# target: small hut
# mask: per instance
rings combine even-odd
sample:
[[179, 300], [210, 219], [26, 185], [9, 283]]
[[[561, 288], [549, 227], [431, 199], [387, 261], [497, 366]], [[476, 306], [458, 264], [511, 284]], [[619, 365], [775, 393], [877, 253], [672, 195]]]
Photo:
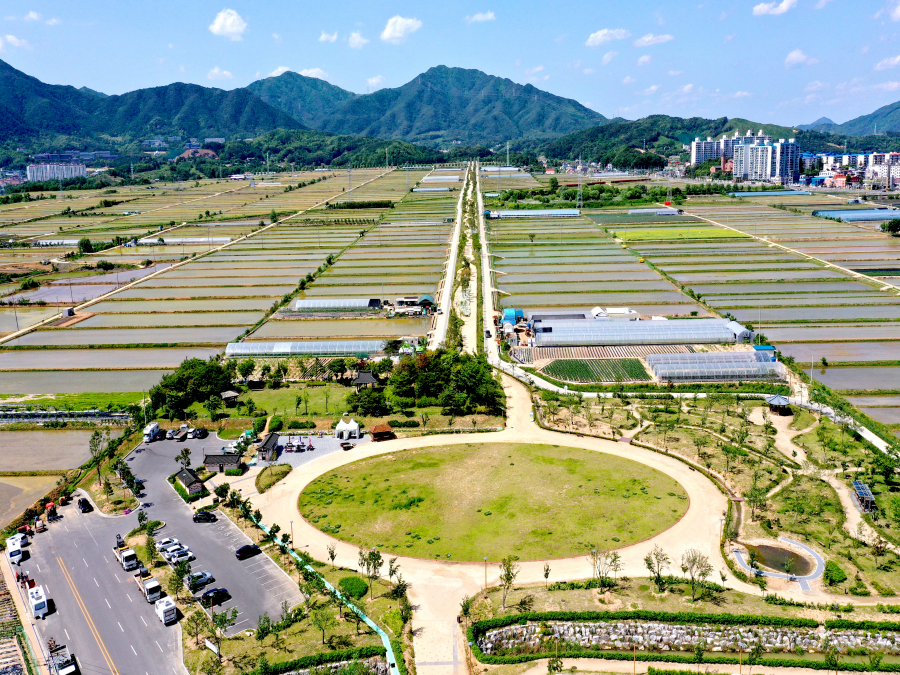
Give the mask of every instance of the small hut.
[[392, 427], [387, 424], [378, 424], [373, 427], [372, 432], [372, 437], [373, 441], [378, 441], [389, 440], [395, 437]]
[[792, 413], [790, 406], [790, 401], [785, 397], [781, 395], [773, 395], [765, 398], [771, 412], [778, 415], [791, 415]]
[[353, 384], [358, 392], [362, 389], [377, 384], [377, 381], [372, 372], [367, 370], [363, 370], [358, 372], [353, 381]]

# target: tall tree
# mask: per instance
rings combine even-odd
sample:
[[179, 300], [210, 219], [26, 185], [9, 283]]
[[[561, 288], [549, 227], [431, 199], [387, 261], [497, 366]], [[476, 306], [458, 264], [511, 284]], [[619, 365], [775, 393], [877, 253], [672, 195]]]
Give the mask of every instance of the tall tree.
[[682, 568], [688, 576], [690, 582], [692, 593], [692, 601], [696, 601], [697, 589], [703, 585], [713, 571], [713, 568], [709, 561], [708, 557], [704, 555], [695, 549], [690, 549], [682, 555]]
[[499, 579], [502, 590], [502, 605], [505, 610], [506, 607], [506, 601], [509, 593], [512, 589], [519, 572], [519, 567], [516, 563], [518, 556], [510, 555], [503, 558], [500, 565], [500, 575]]

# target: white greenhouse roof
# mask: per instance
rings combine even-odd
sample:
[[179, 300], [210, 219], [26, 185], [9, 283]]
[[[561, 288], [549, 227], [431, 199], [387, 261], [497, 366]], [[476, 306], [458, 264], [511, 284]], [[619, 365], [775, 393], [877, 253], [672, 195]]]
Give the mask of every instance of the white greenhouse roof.
[[783, 367], [780, 363], [770, 362], [733, 362], [729, 363], [659, 364], [651, 367], [651, 372], [661, 381], [689, 381], [750, 380], [779, 379], [783, 377]]
[[368, 355], [383, 351], [385, 340], [335, 340], [333, 341], [310, 341], [276, 342], [253, 341], [227, 344], [225, 353], [226, 357], [238, 358], [243, 357], [285, 357], [301, 355], [341, 356], [352, 355]]
[[742, 334], [736, 332], [727, 321], [719, 319], [699, 319], [694, 320], [646, 321], [614, 321], [556, 320], [542, 321], [535, 329], [535, 346], [658, 344], [732, 343]]
[[373, 305], [372, 300], [365, 298], [343, 298], [321, 297], [322, 298], [300, 299], [295, 300], [294, 305], [294, 310], [299, 311], [357, 309], [366, 309]]
[[577, 209], [555, 209], [533, 210], [516, 210], [492, 211], [491, 216], [499, 218], [527, 218], [578, 217], [581, 212]]

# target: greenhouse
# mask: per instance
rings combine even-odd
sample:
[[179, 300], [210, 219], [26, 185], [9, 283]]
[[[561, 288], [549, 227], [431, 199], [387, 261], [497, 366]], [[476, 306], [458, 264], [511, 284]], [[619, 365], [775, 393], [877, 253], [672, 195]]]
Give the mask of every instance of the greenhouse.
[[227, 344], [225, 352], [226, 358], [271, 357], [316, 356], [354, 356], [367, 357], [373, 354], [383, 352], [385, 340], [347, 340], [335, 341], [309, 341], [275, 342], [253, 341]]
[[567, 218], [578, 217], [581, 212], [577, 209], [559, 209], [531, 210], [523, 209], [521, 210], [509, 210], [490, 212], [490, 218], [497, 218], [501, 219], [506, 218]]
[[666, 321], [576, 320], [542, 320], [535, 324], [534, 347], [648, 344], [700, 344], [735, 343], [749, 337], [750, 333], [740, 324], [721, 319], [672, 320]]
[[323, 298], [301, 299], [296, 300], [293, 307], [294, 311], [350, 311], [355, 310], [378, 309], [381, 305], [380, 299], [352, 298], [339, 298], [321, 297]]
[[812, 212], [813, 216], [836, 219], [846, 222], [885, 221], [900, 217], [900, 212], [890, 209], [883, 209], [829, 210], [816, 210]]
[[452, 189], [448, 187], [422, 187], [418, 188], [413, 188], [412, 192], [416, 193], [425, 192], [448, 192]]
[[763, 352], [749, 351], [747, 352], [715, 352], [685, 353], [668, 353], [647, 355], [646, 359], [649, 365], [666, 364], [724, 363], [744, 363], [771, 362], [770, 356]]
[[770, 362], [713, 362], [709, 363], [676, 363], [651, 365], [651, 373], [661, 381], [715, 381], [758, 380], [774, 380], [783, 378], [783, 367], [780, 363]]

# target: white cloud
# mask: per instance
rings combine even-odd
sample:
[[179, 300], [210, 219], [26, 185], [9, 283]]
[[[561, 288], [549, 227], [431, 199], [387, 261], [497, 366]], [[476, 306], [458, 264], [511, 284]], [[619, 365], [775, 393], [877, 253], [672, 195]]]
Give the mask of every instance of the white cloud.
[[183, 73], [185, 72], [185, 68], [182, 64], [180, 67], [179, 65], [179, 72]]
[[359, 31], [352, 32], [348, 40], [349, 46], [354, 49], [362, 49], [364, 45], [370, 41], [363, 37]]
[[785, 60], [786, 67], [790, 67], [800, 65], [813, 65], [819, 62], [817, 59], [809, 57], [800, 49], [795, 49], [788, 54]]
[[207, 79], [212, 80], [221, 80], [232, 79], [233, 76], [231, 72], [221, 69], [217, 66], [208, 72]]
[[267, 75], [267, 77], [277, 77], [290, 70], [287, 66], [279, 66], [274, 70]]
[[805, 89], [806, 92], [811, 92], [820, 91], [828, 87], [827, 85], [817, 80], [809, 82]]
[[877, 71], [881, 71], [896, 67], [896, 66], [900, 65], [900, 55], [897, 56], [886, 58], [876, 64], [874, 69]]
[[42, 15], [34, 11], [29, 11], [24, 18], [25, 21], [38, 21], [42, 19]]
[[686, 84], [678, 89], [676, 93], [683, 94], [689, 94], [693, 92], [694, 88], [694, 84]]
[[894, 21], [900, 21], [900, 2], [898, 2], [895, 7], [891, 10], [890, 14], [890, 18]]
[[651, 95], [655, 93], [659, 88], [659, 86], [657, 85], [653, 85], [639, 93], [642, 95]]
[[667, 73], [671, 76], [677, 76], [682, 74], [682, 71], [671, 70]]
[[399, 44], [404, 41], [408, 35], [420, 29], [423, 25], [421, 21], [415, 18], [405, 18], [397, 15], [388, 20], [385, 28], [381, 34], [380, 39], [393, 44]]
[[19, 48], [30, 48], [29, 43], [24, 39], [20, 39], [15, 36], [7, 34], [5, 35], [5, 39], [11, 46]]
[[609, 51], [602, 57], [601, 62], [604, 66], [609, 64], [619, 53], [614, 51]]
[[631, 76], [627, 76], [623, 79], [622, 83], [626, 85], [633, 84], [636, 80], [630, 77]]
[[651, 56], [649, 55], [643, 55], [637, 60], [637, 64], [638, 66], [642, 66], [648, 64], [651, 60]]
[[241, 16], [233, 9], [222, 9], [216, 16], [209, 29], [212, 33], [219, 36], [226, 37], [234, 41], [238, 41], [242, 39], [242, 35], [247, 28], [247, 24]]
[[541, 65], [536, 67], [527, 69], [525, 70], [525, 74], [528, 75], [533, 75], [540, 72], [544, 70], [544, 67], [545, 66]]
[[322, 42], [326, 42], [333, 43], [337, 40], [338, 36], [337, 30], [333, 33], [329, 34], [322, 30], [318, 41]]
[[466, 16], [466, 21], [471, 24], [481, 22], [492, 21], [496, 19], [496, 17], [493, 11], [489, 11], [487, 12], [477, 13], [471, 16]]
[[674, 40], [673, 36], [668, 34], [662, 35], [654, 35], [653, 33], [649, 33], [635, 41], [634, 45], [638, 47], [645, 47], [663, 43]]
[[729, 35], [725, 35], [723, 40], [723, 44], [726, 44], [733, 40], [735, 36], [735, 34], [727, 34]]
[[779, 3], [775, 2], [762, 3], [758, 4], [753, 7], [753, 15], [777, 15], [784, 14], [796, 5], [797, 0], [783, 0]]
[[298, 72], [305, 77], [317, 78], [318, 79], [326, 80], [329, 78], [329, 74], [320, 68], [311, 68], [309, 69], [303, 69]]
[[586, 75], [590, 75], [594, 73], [594, 69], [590, 68], [586, 68], [581, 72]]
[[822, 9], [832, 0], [818, 0], [815, 7], [818, 11], [818, 9]]
[[875, 85], [875, 89], [883, 91], [896, 91], [900, 86], [900, 82], [893, 81], [882, 83]]
[[752, 96], [753, 95], [749, 92], [745, 91], [739, 91], [734, 94], [734, 98], [743, 98]]
[[384, 82], [384, 76], [378, 75], [367, 79], [367, 84], [369, 88], [375, 89], [380, 88]]
[[273, 39], [277, 42], [281, 42], [281, 38], [279, 34], [275, 33], [272, 34]]
[[628, 38], [631, 35], [630, 32], [624, 29], [602, 29], [591, 34], [585, 44], [592, 47], [600, 45], [613, 40], [620, 40]]
[[52, 18], [48, 20], [47, 19], [46, 24], [52, 26], [58, 25], [62, 22], [57, 18]]

